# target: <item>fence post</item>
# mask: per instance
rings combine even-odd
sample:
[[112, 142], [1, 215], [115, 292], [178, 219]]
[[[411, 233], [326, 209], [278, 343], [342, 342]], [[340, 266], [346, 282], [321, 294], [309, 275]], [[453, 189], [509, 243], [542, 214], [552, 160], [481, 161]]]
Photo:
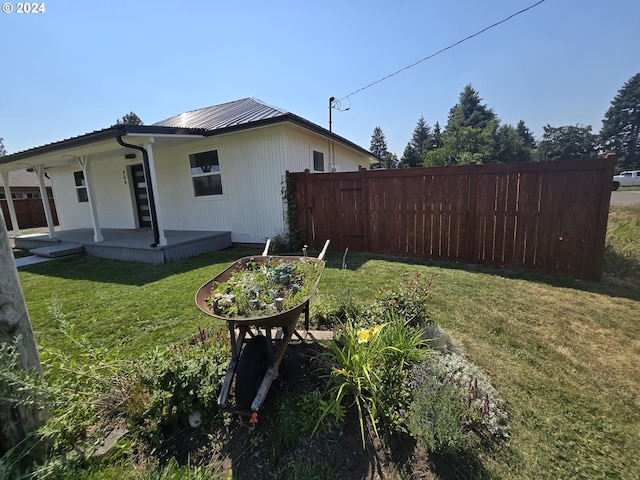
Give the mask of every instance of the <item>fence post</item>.
[[596, 255], [593, 264], [593, 280], [597, 281], [601, 280], [602, 274], [608, 217], [610, 204], [612, 180], [617, 159], [616, 153], [607, 153], [605, 157], [603, 176], [605, 177], [602, 190], [598, 215], [598, 220], [596, 238]]
[[313, 223], [313, 207], [310, 203], [309, 194], [309, 180], [310, 170], [305, 168], [303, 177], [304, 179], [304, 198], [305, 220], [305, 228], [307, 240], [307, 243], [315, 247], [315, 229]]
[[477, 217], [476, 206], [477, 182], [477, 165], [475, 161], [472, 161], [468, 166], [468, 186], [467, 209], [467, 235], [465, 253], [467, 260], [473, 263], [477, 263], [477, 253], [476, 230]]
[[369, 252], [369, 238], [370, 234], [369, 229], [369, 217], [370, 213], [369, 200], [369, 184], [368, 186], [369, 179], [368, 170], [364, 168], [360, 168], [361, 186], [361, 191], [362, 201], [361, 205], [362, 213], [362, 220], [361, 222], [363, 238], [363, 248], [365, 252]]

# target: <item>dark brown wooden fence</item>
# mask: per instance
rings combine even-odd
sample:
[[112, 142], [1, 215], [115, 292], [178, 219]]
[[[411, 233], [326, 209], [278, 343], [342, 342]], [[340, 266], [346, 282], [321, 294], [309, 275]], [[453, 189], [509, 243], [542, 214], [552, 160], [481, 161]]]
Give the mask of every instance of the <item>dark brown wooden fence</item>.
[[330, 250], [341, 251], [347, 248], [356, 251], [490, 265], [529, 270], [587, 280], [600, 280], [615, 155], [603, 159], [551, 162], [475, 165], [389, 170], [362, 170], [358, 172], [316, 174], [305, 173], [287, 173], [296, 201], [298, 227], [306, 232], [307, 244], [320, 249], [327, 238], [331, 240]]
[[[42, 199], [17, 199], [13, 201], [19, 228], [23, 229], [28, 228], [43, 227], [47, 226], [46, 218]], [[7, 230], [12, 230], [13, 227], [8, 208], [7, 200], [0, 200], [0, 205], [6, 224]], [[58, 224], [57, 214], [54, 200], [50, 197], [49, 202], [54, 222], [54, 226]]]

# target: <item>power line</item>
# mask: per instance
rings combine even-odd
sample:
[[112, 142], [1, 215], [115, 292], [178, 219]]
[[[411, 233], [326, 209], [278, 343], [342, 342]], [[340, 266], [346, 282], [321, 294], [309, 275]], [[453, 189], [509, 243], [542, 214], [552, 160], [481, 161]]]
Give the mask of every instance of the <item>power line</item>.
[[336, 101], [338, 102], [344, 100], [364, 90], [415, 66], [440, 54], [461, 44], [466, 41], [471, 39], [487, 31], [508, 21], [513, 18], [534, 8], [544, 2], [546, 0], [541, 0], [536, 3], [529, 6], [497, 22], [446, 47], [405, 67], [402, 68], [365, 86], [360, 88]]

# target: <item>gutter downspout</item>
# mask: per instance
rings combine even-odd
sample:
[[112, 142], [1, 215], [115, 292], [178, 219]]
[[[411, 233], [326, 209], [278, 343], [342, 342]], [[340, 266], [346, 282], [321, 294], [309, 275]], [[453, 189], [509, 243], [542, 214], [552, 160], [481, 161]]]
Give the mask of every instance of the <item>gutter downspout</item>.
[[142, 153], [144, 170], [151, 217], [154, 242], [150, 246], [154, 248], [158, 246], [160, 242], [160, 236], [158, 226], [155, 200], [150, 172], [150, 164], [147, 150], [144, 148], [136, 145], [125, 143], [122, 139], [122, 134], [116, 137], [117, 142], [122, 146], [138, 150]]

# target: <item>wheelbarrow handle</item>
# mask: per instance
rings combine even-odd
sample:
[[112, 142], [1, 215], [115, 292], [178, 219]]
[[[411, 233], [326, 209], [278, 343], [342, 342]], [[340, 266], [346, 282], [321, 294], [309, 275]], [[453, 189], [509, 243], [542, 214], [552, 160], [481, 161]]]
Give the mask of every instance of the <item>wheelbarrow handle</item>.
[[318, 256], [318, 259], [322, 260], [324, 257], [327, 251], [328, 247], [330, 243], [330, 240], [326, 240], [326, 241], [322, 250]]
[[262, 253], [262, 256], [267, 256], [271, 241], [271, 239], [269, 238], [266, 243], [265, 247]]

